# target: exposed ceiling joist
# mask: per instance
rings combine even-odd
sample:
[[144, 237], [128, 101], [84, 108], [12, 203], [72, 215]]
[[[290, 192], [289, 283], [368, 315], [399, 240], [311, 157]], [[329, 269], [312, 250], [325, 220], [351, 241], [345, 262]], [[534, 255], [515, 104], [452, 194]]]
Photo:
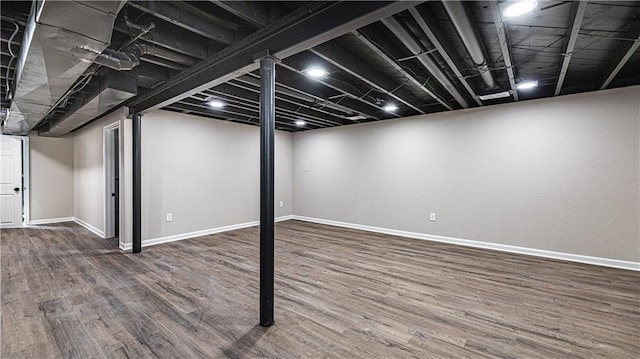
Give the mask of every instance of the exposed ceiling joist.
[[634, 42], [630, 42], [625, 41], [619, 45], [611, 62], [612, 66], [606, 71], [606, 77], [599, 89], [606, 89], [612, 81], [640, 46], [640, 20], [636, 19], [628, 32], [626, 37], [631, 40], [632, 38]]
[[[287, 88], [302, 92], [317, 99], [322, 103], [329, 102], [336, 105], [351, 109], [354, 113], [372, 119], [379, 119], [374, 113], [370, 105], [359, 100], [351, 100], [351, 103], [346, 103], [351, 99], [346, 94], [327, 84], [323, 84], [323, 86], [318, 86], [315, 80], [310, 79], [293, 69], [281, 65], [277, 70], [277, 84]], [[333, 96], [327, 94], [327, 89], [333, 94], [341, 94], [346, 95], [338, 100], [329, 99]], [[253, 73], [247, 74], [253, 76]]]
[[168, 2], [156, 1], [129, 1], [128, 5], [136, 8], [142, 11], [150, 13], [159, 18], [191, 31], [198, 34], [227, 45], [234, 43], [236, 40], [234, 32], [230, 30], [212, 23], [201, 18], [186, 11], [179, 9]]
[[[375, 108], [377, 111], [384, 112], [383, 105], [371, 101], [366, 98], [365, 94], [358, 93], [354, 87], [338, 81], [331, 81], [331, 79], [314, 79], [310, 80], [321, 84], [342, 94], [340, 102], [345, 98], [352, 99], [365, 105], [371, 109]], [[298, 74], [302, 78], [306, 78], [306, 75], [302, 71], [295, 68], [284, 63], [282, 63], [278, 66]], [[362, 111], [370, 115], [369, 117], [377, 118], [370, 110], [364, 110]], [[390, 114], [396, 117], [400, 117], [398, 114]]]
[[368, 66], [361, 66], [362, 60], [357, 59], [356, 57], [337, 47], [326, 44], [322, 44], [310, 50], [313, 53], [346, 72], [364, 82], [378, 91], [382, 92], [418, 112], [424, 114], [420, 104], [420, 100], [403, 87], [405, 84], [398, 84], [381, 73]]
[[268, 3], [247, 1], [224, 1], [214, 0], [213, 3], [226, 11], [227, 11], [245, 21], [255, 27], [265, 27], [268, 23]]
[[452, 110], [451, 105], [432, 90], [426, 86], [426, 84], [419, 81], [405, 70], [393, 59], [382, 50], [380, 49], [371, 41], [365, 36], [357, 31], [351, 33], [358, 38], [363, 43], [397, 71], [411, 82], [418, 88], [434, 99], [448, 110]]
[[235, 32], [235, 31], [239, 30], [242, 26], [231, 19], [229, 17], [224, 11], [220, 11], [215, 13], [212, 13], [208, 11], [203, 11], [190, 1], [172, 1], [172, 5], [173, 5], [192, 14], [196, 14], [201, 17], [208, 22], [212, 22], [220, 26], [228, 29]]
[[[293, 101], [281, 95], [276, 95], [277, 110], [284, 110], [290, 113], [333, 124], [343, 124], [348, 122], [348, 121], [337, 116], [317, 111], [312, 106], [304, 105], [296, 101]], [[259, 104], [259, 95], [260, 91], [259, 87], [255, 87], [235, 80], [229, 83], [234, 87], [227, 86], [220, 92], [243, 98]]]
[[560, 94], [566, 75], [580, 30], [586, 11], [588, 1], [580, 1], [573, 3], [572, 14], [574, 14], [570, 32], [566, 41], [564, 50], [562, 63], [560, 72], [554, 94], [556, 97]]
[[230, 115], [234, 117], [241, 117], [251, 121], [255, 122], [259, 121], [259, 112], [250, 109], [246, 109], [246, 107], [237, 105], [231, 102], [227, 102], [227, 104], [222, 108], [212, 108], [203, 103], [198, 101], [191, 98], [187, 98], [180, 101], [171, 106], [180, 105], [187, 105], [193, 108], [198, 108], [208, 113], [215, 114], [220, 117], [224, 117]]
[[519, 99], [516, 87], [515, 77], [511, 54], [511, 47], [509, 43], [508, 36], [503, 21], [498, 1], [493, 0], [489, 2], [495, 26], [497, 31], [501, 49], [509, 81], [511, 92], [515, 101], [518, 101]]
[[[409, 9], [409, 11], [414, 18], [421, 29], [427, 36], [430, 42], [431, 42], [458, 79], [463, 86], [479, 106], [483, 105], [478, 96], [471, 87], [466, 79], [462, 74], [432, 29], [427, 23], [423, 15], [415, 8]], [[435, 21], [431, 22], [435, 24]]]
[[143, 62], [140, 65], [131, 70], [131, 72], [139, 76], [156, 79], [161, 81], [165, 81], [177, 74], [177, 72], [159, 65]]
[[415, 37], [405, 25], [392, 16], [381, 20], [382, 22], [415, 57], [422, 65], [443, 87], [455, 100], [462, 108], [468, 108], [469, 106], [466, 100], [459, 92], [455, 86], [441, 69], [425, 51], [423, 47]]
[[[278, 93], [301, 100], [305, 102], [314, 102], [315, 100], [313, 97], [300, 91], [296, 91], [282, 86], [281, 84], [276, 81], [276, 93]], [[255, 86], [260, 87], [260, 81], [259, 76], [252, 73], [241, 76], [233, 80], [245, 83]]]
[[295, 12], [273, 23], [233, 46], [189, 69], [182, 74], [132, 101], [130, 105], [135, 112], [144, 112], [159, 108], [257, 69], [259, 65], [254, 59], [257, 54], [268, 52], [282, 59], [364, 26], [383, 17], [391, 15], [416, 5], [412, 2], [357, 2], [313, 3], [307, 8]]
[[[325, 110], [330, 109], [334, 112], [337, 111], [343, 114], [347, 117], [352, 117], [356, 116], [364, 118], [378, 119], [371, 115], [360, 111], [356, 106], [345, 106], [339, 103], [334, 102], [323, 97], [317, 93], [313, 92], [313, 87], [310, 87], [305, 90], [299, 81], [295, 82], [288, 81], [282, 78], [282, 74], [280, 71], [278, 77], [276, 80], [276, 92], [289, 91], [284, 93], [295, 98], [300, 98], [301, 95], [305, 98], [311, 98], [317, 106]], [[247, 74], [251, 76], [253, 81], [259, 81], [259, 76], [252, 73]], [[243, 77], [239, 77], [238, 80], [247, 80]], [[294, 94], [296, 93], [300, 94], [297, 96]]]
[[[276, 83], [276, 96], [280, 95], [285, 98], [292, 99], [292, 103], [305, 107], [312, 108], [316, 111], [322, 112], [334, 116], [345, 118], [353, 117], [355, 113], [354, 110], [334, 103], [301, 91], [297, 89], [291, 88], [278, 81]], [[259, 78], [246, 76], [242, 76], [233, 80], [259, 87], [260, 85]]]
[[188, 68], [188, 66], [177, 63], [171, 60], [168, 60], [161, 57], [157, 57], [152, 55], [147, 55], [143, 57], [142, 56], [141, 61], [157, 65], [175, 70], [182, 71]]
[[[195, 36], [189, 31], [184, 29], [178, 28], [171, 29], [169, 24], [155, 24], [155, 28], [148, 33], [142, 36], [142, 39], [152, 44], [162, 46], [168, 49], [199, 59], [203, 59], [210, 55], [207, 44], [207, 39], [202, 38]], [[135, 34], [137, 30], [129, 29], [124, 21], [120, 17], [116, 21], [114, 28], [117, 32], [131, 36]], [[189, 38], [189, 42], [184, 40]]]
[[255, 124], [256, 122], [255, 117], [250, 117], [244, 116], [237, 114], [228, 112], [222, 113], [222, 112], [213, 110], [213, 109], [180, 102], [177, 102], [166, 107], [166, 109], [171, 110], [179, 110], [180, 112], [187, 113], [219, 119], [248, 124]]
[[[210, 90], [206, 93], [217, 95], [215, 96], [236, 107], [241, 107], [253, 112], [256, 122], [259, 118], [259, 98], [252, 91], [248, 92], [243, 89], [228, 91], [225, 87], [225, 91], [219, 91], [215, 89]], [[292, 127], [296, 121], [301, 119], [313, 124], [318, 127], [325, 127], [329, 126], [340, 125], [341, 123], [330, 120], [326, 120], [312, 116], [306, 115], [298, 111], [299, 107], [293, 106], [286, 103], [282, 103], [281, 100], [277, 100], [278, 104], [276, 108], [276, 118], [282, 120], [281, 123]]]
[[[175, 62], [179, 63], [186, 66], [192, 66], [199, 62], [198, 60], [191, 57], [178, 52], [172, 51], [160, 46], [151, 45], [152, 49], [149, 54], [158, 57]], [[138, 43], [144, 43], [143, 41]]]

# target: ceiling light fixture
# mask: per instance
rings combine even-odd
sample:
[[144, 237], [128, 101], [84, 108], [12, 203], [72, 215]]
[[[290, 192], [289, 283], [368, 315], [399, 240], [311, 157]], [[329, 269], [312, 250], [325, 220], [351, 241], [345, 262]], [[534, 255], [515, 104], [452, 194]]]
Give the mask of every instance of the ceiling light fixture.
[[309, 76], [315, 78], [320, 78], [324, 77], [329, 74], [328, 73], [327, 71], [322, 68], [318, 67], [312, 67], [305, 70], [303, 71]]
[[501, 92], [496, 93], [481, 95], [480, 94], [479, 99], [483, 101], [497, 99], [501, 98], [510, 97], [511, 95], [509, 91], [503, 91]]
[[306, 121], [302, 120], [296, 120], [295, 123], [296, 126], [301, 127], [306, 125]]
[[383, 109], [384, 111], [389, 112], [393, 112], [399, 109], [398, 108], [396, 105], [392, 104], [388, 104], [383, 107]]
[[223, 108], [225, 105], [226, 104], [222, 101], [218, 99], [214, 99], [207, 102], [210, 107], [217, 108]]
[[538, 86], [538, 81], [522, 81], [517, 84], [516, 87], [517, 90], [525, 90], [534, 88]]
[[506, 4], [508, 4], [502, 13], [505, 18], [512, 18], [521, 16], [528, 13], [532, 11], [536, 8], [538, 4], [536, 0], [521, 0], [519, 1], [510, 1]]

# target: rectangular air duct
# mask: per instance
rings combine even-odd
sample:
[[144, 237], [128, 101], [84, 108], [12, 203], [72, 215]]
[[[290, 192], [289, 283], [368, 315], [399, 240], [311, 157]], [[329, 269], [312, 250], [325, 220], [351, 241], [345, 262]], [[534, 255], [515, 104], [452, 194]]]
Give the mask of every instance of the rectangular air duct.
[[72, 50], [77, 47], [100, 53], [109, 45], [116, 15], [127, 1], [40, 1], [35, 2], [25, 29], [21, 52], [17, 63], [14, 98], [3, 130], [3, 134], [18, 135], [26, 135], [36, 124], [42, 120], [54, 105], [83, 73], [91, 63], [80, 59], [72, 55]]
[[137, 94], [137, 76], [134, 74], [107, 69], [102, 69], [89, 83], [83, 90], [81, 96], [79, 96], [62, 117], [54, 123], [50, 123], [39, 129], [39, 135], [49, 137], [61, 137], [103, 114], [110, 109]]

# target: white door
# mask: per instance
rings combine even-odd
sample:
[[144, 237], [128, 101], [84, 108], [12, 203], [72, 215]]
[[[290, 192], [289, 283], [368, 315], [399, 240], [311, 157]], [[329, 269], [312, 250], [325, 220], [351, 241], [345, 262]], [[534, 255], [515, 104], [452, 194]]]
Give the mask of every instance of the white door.
[[23, 206], [22, 183], [22, 141], [15, 138], [4, 136], [0, 136], [0, 224], [3, 226], [19, 226], [23, 224], [23, 219], [22, 210]]

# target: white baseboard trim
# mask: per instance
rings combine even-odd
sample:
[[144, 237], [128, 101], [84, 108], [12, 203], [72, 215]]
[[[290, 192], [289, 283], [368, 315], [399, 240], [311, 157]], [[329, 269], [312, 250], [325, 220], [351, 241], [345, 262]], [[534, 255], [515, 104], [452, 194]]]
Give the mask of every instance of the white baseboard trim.
[[[294, 219], [294, 215], [288, 215], [286, 216], [276, 217], [275, 220], [275, 222], [280, 222]], [[259, 225], [259, 220], [258, 223]]]
[[334, 226], [367, 231], [398, 236], [432, 241], [473, 247], [528, 255], [569, 261], [636, 271], [640, 271], [640, 262], [625, 261], [605, 258], [588, 256], [559, 252], [523, 247], [500, 244], [464, 239], [425, 234], [357, 224], [294, 215], [292, 219], [309, 222]]
[[84, 221], [74, 216], [73, 221], [76, 223], [84, 227], [95, 234], [102, 238], [105, 238], [104, 233], [105, 232]]
[[132, 246], [130, 243], [119, 242], [119, 249], [124, 250], [122, 251], [131, 250]]
[[29, 225], [36, 225], [49, 224], [56, 223], [71, 222], [75, 221], [75, 217], [62, 217], [58, 218], [53, 218], [45, 219], [31, 220], [29, 221]]
[[[166, 243], [203, 236], [230, 231], [238, 229], [247, 228], [259, 225], [260, 221], [252, 221], [243, 223], [219, 227], [197, 231], [162, 237], [143, 240], [141, 244], [144, 247]], [[126, 251], [132, 249], [132, 243], [120, 243], [119, 248]], [[293, 219], [293, 215], [289, 215], [287, 216], [277, 217], [274, 222], [279, 222]]]
[[29, 227], [27, 226], [23, 225], [5, 224], [0, 224], [0, 229], [15, 229]]

